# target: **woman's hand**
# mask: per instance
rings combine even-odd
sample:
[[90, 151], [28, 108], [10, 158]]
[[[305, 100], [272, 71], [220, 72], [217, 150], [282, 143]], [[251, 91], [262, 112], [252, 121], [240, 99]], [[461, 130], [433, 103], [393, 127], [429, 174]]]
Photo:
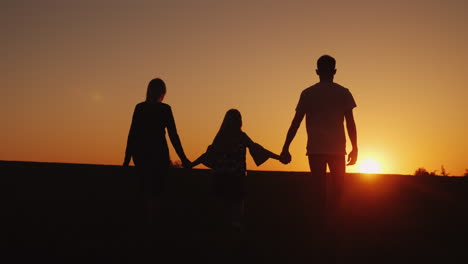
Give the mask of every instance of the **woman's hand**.
[[130, 163], [131, 157], [130, 155], [126, 155], [124, 159], [123, 166], [124, 167], [128, 167]]

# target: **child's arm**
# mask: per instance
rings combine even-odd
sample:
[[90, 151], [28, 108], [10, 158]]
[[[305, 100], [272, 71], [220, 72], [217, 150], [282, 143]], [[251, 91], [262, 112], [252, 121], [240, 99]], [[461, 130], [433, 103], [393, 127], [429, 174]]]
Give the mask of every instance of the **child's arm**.
[[271, 151], [265, 149], [266, 153], [267, 151], [269, 155], [269, 158], [275, 159], [280, 161], [280, 162], [284, 164], [288, 164], [289, 162], [289, 161], [282, 158], [281, 156], [271, 152]]
[[280, 160], [280, 156], [266, 149], [264, 149], [265, 151], [269, 156], [269, 158], [276, 159], [276, 160]]
[[246, 144], [249, 149], [250, 153], [254, 160], [257, 166], [259, 166], [264, 163], [264, 162], [270, 158], [278, 160], [280, 160], [280, 156], [266, 149], [257, 143], [253, 142], [245, 133], [245, 136]]

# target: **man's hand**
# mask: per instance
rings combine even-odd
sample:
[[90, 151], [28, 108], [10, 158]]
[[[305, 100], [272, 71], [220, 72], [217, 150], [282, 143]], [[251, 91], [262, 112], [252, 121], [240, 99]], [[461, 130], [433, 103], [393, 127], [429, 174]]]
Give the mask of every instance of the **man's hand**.
[[290, 163], [292, 158], [289, 152], [290, 151], [284, 150], [283, 151], [280, 155], [280, 162], [284, 164], [286, 164]]
[[358, 151], [357, 149], [353, 149], [348, 155], [348, 162], [347, 166], [353, 165], [356, 164], [358, 156]]

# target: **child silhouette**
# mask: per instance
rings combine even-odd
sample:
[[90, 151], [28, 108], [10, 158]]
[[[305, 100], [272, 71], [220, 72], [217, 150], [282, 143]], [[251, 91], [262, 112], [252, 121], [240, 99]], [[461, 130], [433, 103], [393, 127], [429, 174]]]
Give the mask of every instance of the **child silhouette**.
[[280, 160], [280, 156], [269, 151], [253, 141], [242, 130], [242, 118], [240, 112], [236, 109], [230, 109], [226, 113], [221, 126], [211, 145], [208, 146], [207, 151], [198, 158], [192, 163], [192, 167], [202, 164], [206, 166], [214, 171], [214, 187], [215, 195], [220, 198], [223, 203], [224, 212], [231, 224], [233, 228], [241, 229], [241, 224], [244, 213], [244, 203], [246, 190], [245, 176], [247, 175], [246, 162], [246, 149], [248, 148], [251, 155], [258, 167], [270, 158]]

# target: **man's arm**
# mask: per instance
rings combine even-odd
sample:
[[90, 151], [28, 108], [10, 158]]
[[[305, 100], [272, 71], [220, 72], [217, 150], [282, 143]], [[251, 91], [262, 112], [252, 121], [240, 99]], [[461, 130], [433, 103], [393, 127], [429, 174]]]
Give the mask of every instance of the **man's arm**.
[[357, 161], [358, 154], [357, 137], [357, 131], [352, 109], [348, 111], [345, 114], [346, 125], [349, 137], [352, 145], [352, 149], [348, 156], [348, 164], [346, 165], [354, 165]]
[[285, 163], [286, 164], [290, 162], [291, 160], [291, 156], [289, 152], [289, 147], [297, 132], [298, 128], [299, 128], [305, 114], [304, 112], [300, 111], [296, 111], [295, 115], [293, 119], [289, 129], [287, 133], [286, 139], [280, 156], [281, 158], [281, 162]]

